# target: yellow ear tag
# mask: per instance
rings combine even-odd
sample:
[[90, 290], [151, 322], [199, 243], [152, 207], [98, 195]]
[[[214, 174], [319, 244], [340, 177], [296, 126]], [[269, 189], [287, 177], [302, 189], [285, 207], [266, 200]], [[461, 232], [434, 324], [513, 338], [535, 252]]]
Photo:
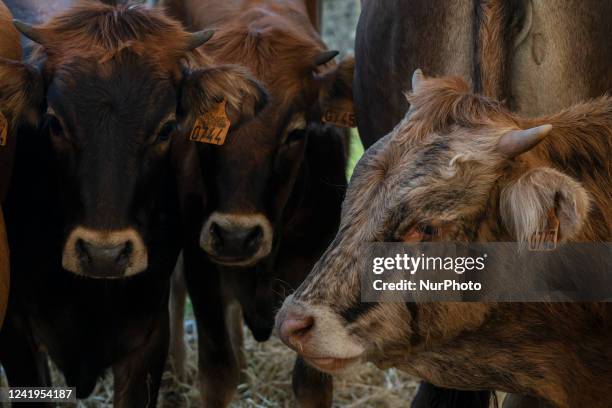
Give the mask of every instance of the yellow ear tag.
[[560, 222], [553, 207], [548, 213], [547, 228], [541, 231], [537, 231], [533, 233], [529, 240], [529, 250], [534, 251], [552, 251], [556, 249], [558, 241], [559, 230]]
[[0, 146], [4, 146], [7, 144], [8, 132], [8, 121], [4, 115], [0, 112]]
[[217, 145], [224, 145], [230, 126], [230, 122], [226, 113], [226, 100], [224, 100], [217, 104], [214, 108], [197, 118], [191, 133], [190, 132], [189, 140], [195, 142], [212, 144]]

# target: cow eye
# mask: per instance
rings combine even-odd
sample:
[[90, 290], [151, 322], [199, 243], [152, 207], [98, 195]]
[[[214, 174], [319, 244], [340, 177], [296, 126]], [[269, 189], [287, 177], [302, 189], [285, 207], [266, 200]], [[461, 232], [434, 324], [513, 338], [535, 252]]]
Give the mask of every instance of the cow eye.
[[422, 224], [418, 226], [418, 229], [421, 234], [423, 238], [423, 240], [428, 240], [426, 239], [432, 238], [437, 235], [437, 230], [436, 228], [429, 224]]
[[403, 242], [418, 242], [429, 241], [436, 237], [438, 233], [437, 228], [429, 224], [420, 224], [412, 228], [405, 233], [403, 237]]
[[299, 141], [303, 140], [305, 138], [306, 132], [304, 129], [300, 129], [289, 132], [286, 138], [286, 144], [292, 144]]
[[161, 127], [161, 128], [158, 133], [157, 140], [157, 142], [161, 143], [165, 142], [170, 139], [170, 138], [176, 129], [177, 127], [177, 123], [175, 120], [171, 120], [167, 122]]

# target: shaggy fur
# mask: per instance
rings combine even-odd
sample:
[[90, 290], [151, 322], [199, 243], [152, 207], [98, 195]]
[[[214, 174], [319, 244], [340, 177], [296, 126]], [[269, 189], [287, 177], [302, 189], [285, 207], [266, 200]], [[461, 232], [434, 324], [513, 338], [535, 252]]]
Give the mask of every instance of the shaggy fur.
[[[561, 241], [608, 242], [612, 237], [612, 207], [610, 159], [612, 155], [612, 98], [604, 97], [569, 108], [551, 116], [527, 120], [508, 112], [499, 102], [470, 92], [467, 84], [459, 78], [426, 79], [409, 97], [411, 110], [393, 132], [372, 147], [357, 166], [345, 201], [339, 234], [313, 271], [279, 313], [282, 318], [293, 306], [314, 314], [315, 322], [302, 346], [304, 355], [342, 356], [348, 345], [365, 347], [366, 351], [361, 357], [383, 366], [398, 366], [438, 386], [462, 389], [493, 389], [532, 395], [560, 407], [606, 407], [612, 387], [612, 351], [608, 345], [612, 334], [612, 308], [607, 304], [515, 304], [443, 303], [420, 304], [360, 303], [360, 264], [357, 260], [368, 242], [399, 241], [416, 226], [427, 224], [437, 227], [428, 241], [477, 242], [521, 241], [540, 225], [553, 204], [561, 223]], [[547, 123], [554, 128], [542, 143], [518, 157], [508, 158], [496, 149], [500, 138], [508, 131]], [[324, 343], [329, 331], [343, 331], [350, 336], [344, 343]], [[344, 317], [341, 325], [326, 319], [318, 321], [318, 309]]]

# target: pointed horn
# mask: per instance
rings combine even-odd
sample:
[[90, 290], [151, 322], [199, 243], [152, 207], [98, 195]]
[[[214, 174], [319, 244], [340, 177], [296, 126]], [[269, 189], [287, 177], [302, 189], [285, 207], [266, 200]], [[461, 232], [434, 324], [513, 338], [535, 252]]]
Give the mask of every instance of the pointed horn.
[[13, 23], [16, 29], [20, 32], [26, 37], [35, 42], [39, 44], [44, 44], [44, 39], [40, 31], [36, 28], [28, 24], [15, 19]]
[[331, 51], [326, 51], [321, 53], [316, 57], [314, 62], [316, 67], [325, 64], [335, 58], [339, 53], [339, 51], [335, 50], [329, 50]]
[[201, 46], [211, 39], [214, 34], [214, 30], [202, 30], [204, 31], [199, 31], [191, 34], [191, 36], [187, 44], [187, 50], [190, 51], [195, 49]]
[[423, 73], [421, 69], [416, 69], [413, 74], [412, 79], [412, 89], [413, 91], [417, 90], [417, 89], [425, 78]]
[[502, 136], [497, 146], [498, 151], [509, 158], [515, 157], [532, 149], [546, 137], [552, 129], [552, 125], [548, 124], [524, 130], [510, 131]]

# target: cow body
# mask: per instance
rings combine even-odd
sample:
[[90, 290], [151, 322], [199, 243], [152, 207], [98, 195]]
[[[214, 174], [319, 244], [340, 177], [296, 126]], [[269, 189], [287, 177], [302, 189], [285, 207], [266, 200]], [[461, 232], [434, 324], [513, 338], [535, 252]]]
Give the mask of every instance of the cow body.
[[[88, 396], [107, 368], [112, 368], [115, 381], [114, 403], [118, 407], [154, 406], [168, 349], [168, 300], [170, 276], [180, 251], [178, 198], [171, 152], [180, 148], [185, 136], [179, 130], [192, 128], [196, 116], [219, 98], [227, 97], [233, 120], [242, 122], [257, 110], [242, 100], [239, 108], [236, 95], [252, 95], [254, 102], [265, 98], [265, 91], [239, 67], [208, 67], [206, 58], [195, 49], [209, 38], [205, 33], [189, 34], [159, 11], [146, 10], [143, 6], [110, 6], [99, 3], [85, 3], [66, 10], [39, 27], [16, 24], [24, 34], [36, 43], [29, 65], [15, 60], [15, 66], [29, 68], [32, 78], [14, 76], [24, 101], [31, 99], [32, 91], [44, 87], [46, 98], [27, 105], [42, 118], [43, 127], [20, 138], [13, 182], [7, 200], [6, 210], [14, 276], [6, 328], [0, 337], [0, 358], [12, 386], [43, 386], [49, 383], [44, 350], [50, 355], [80, 399]], [[211, 88], [221, 85], [223, 95]]]
[[[327, 51], [312, 23], [318, 20], [314, 2], [239, 1], [235, 2], [195, 1], [167, 1], [164, 5], [190, 29], [212, 28], [216, 33], [204, 49], [218, 62], [244, 64], [266, 87], [270, 94], [269, 104], [259, 117], [238, 130], [231, 130], [223, 146], [199, 145], [204, 196], [202, 207], [189, 216], [197, 215], [196, 229], [189, 232], [185, 254], [185, 276], [197, 320], [199, 336], [200, 370], [206, 407], [229, 404], [238, 383], [241, 337], [232, 333], [235, 326], [227, 322], [226, 315], [231, 303], [238, 302], [247, 325], [258, 342], [268, 340], [273, 328], [275, 311], [287, 294], [300, 283], [336, 230], [339, 218], [339, 208], [346, 184], [346, 135], [335, 127], [321, 125], [322, 106], [341, 97], [342, 87], [349, 88], [352, 81], [352, 63], [325, 64], [337, 54]], [[299, 402], [305, 406], [325, 406], [331, 404], [331, 383], [329, 377], [320, 375], [298, 360], [294, 374], [294, 389]]]
[[417, 72], [409, 101], [412, 109], [394, 131], [371, 148], [357, 166], [343, 208], [343, 216], [339, 234], [311, 274], [278, 314], [278, 327], [285, 342], [323, 369], [333, 371], [365, 358], [383, 366], [396, 365], [438, 386], [462, 389], [495, 389], [532, 395], [558, 407], [607, 406], [612, 383], [610, 367], [611, 306], [607, 303], [538, 304], [428, 303], [360, 303], [359, 265], [350, 262], [367, 242], [524, 242], [546, 222], [548, 212], [558, 214], [561, 242], [610, 242], [612, 228], [610, 221], [610, 155], [612, 151], [612, 99], [605, 97], [571, 107], [552, 116], [526, 120], [510, 113], [497, 102], [471, 93], [466, 82], [457, 78], [425, 80]]
[[398, 124], [409, 106], [401, 91], [410, 88], [410, 78], [415, 69], [420, 68], [428, 75], [459, 75], [469, 80], [475, 90], [507, 102], [511, 109], [527, 116], [535, 116], [551, 113], [586, 99], [599, 96], [612, 88], [612, 74], [609, 62], [612, 58], [612, 34], [605, 24], [612, 12], [612, 5], [606, 1], [567, 1], [560, 4], [524, 0], [502, 1], [452, 1], [442, 5], [424, 1], [396, 1], [364, 0], [356, 36], [355, 103], [359, 129], [364, 145], [368, 147]]
[[[14, 81], [13, 77], [16, 68], [5, 62], [0, 62], [0, 93], [7, 102], [0, 104], [0, 160], [0, 329], [3, 322], [8, 302], [9, 284], [9, 255], [8, 244], [2, 210], [2, 206], [7, 192], [11, 177], [16, 143], [16, 126], [22, 113], [21, 101], [16, 98], [10, 98], [14, 91]], [[12, 25], [12, 15], [6, 6], [0, 0], [0, 57], [9, 60], [21, 60], [22, 56], [19, 33]]]

